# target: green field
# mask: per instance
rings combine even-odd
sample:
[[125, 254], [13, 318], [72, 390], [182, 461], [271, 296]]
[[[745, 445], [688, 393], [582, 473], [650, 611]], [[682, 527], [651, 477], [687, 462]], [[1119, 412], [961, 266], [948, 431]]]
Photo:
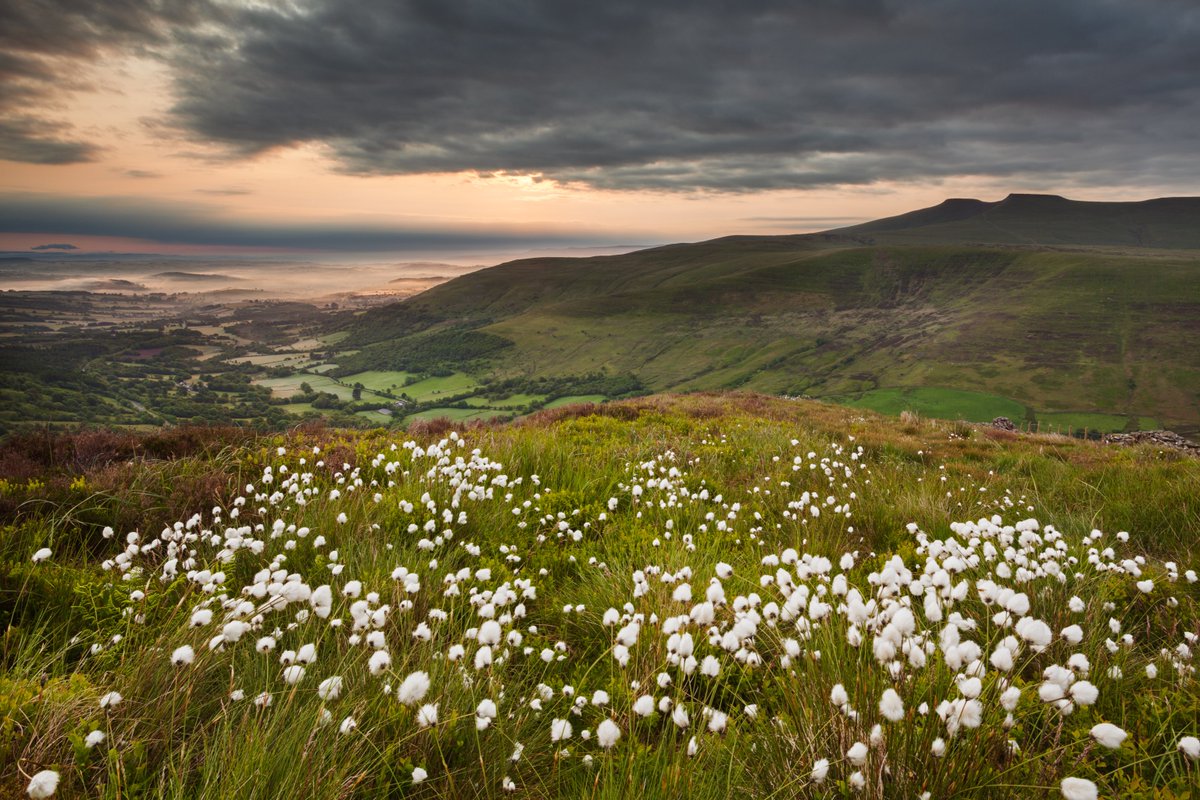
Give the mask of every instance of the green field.
[[486, 420], [506, 416], [508, 412], [490, 409], [433, 408], [411, 414], [404, 418], [405, 423], [416, 420], [425, 420], [445, 418], [455, 422], [463, 422], [475, 420]]
[[477, 380], [464, 373], [456, 373], [449, 376], [427, 378], [402, 388], [401, 391], [418, 402], [429, 402], [438, 398], [459, 395], [469, 392], [477, 388], [479, 384]]
[[[1119, 415], [1081, 412], [1037, 412], [1038, 429], [1043, 432], [1077, 432], [1083, 430], [1105, 433], [1122, 431], [1127, 427], [1128, 417]], [[1154, 423], [1151, 419], [1142, 418], [1138, 420], [1138, 429], [1153, 429], [1154, 425], [1145, 428], [1142, 423], [1147, 422]]]
[[1007, 398], [986, 393], [927, 387], [919, 388], [893, 388], [873, 390], [854, 397], [830, 398], [835, 402], [857, 408], [864, 408], [891, 415], [897, 415], [904, 411], [912, 411], [926, 417], [977, 422], [988, 422], [999, 416], [1006, 416], [1018, 424], [1025, 418], [1025, 408], [1020, 404]]
[[355, 414], [376, 424], [385, 426], [388, 425], [397, 418], [390, 414], [384, 414], [377, 411], [360, 411]]
[[353, 390], [349, 387], [341, 385], [328, 377], [304, 373], [296, 373], [290, 376], [281, 378], [263, 378], [253, 381], [257, 384], [271, 389], [273, 395], [277, 397], [290, 397], [302, 393], [301, 384], [306, 383], [316, 392], [325, 392], [336, 395], [339, 399], [348, 400], [352, 399]]
[[281, 354], [264, 354], [239, 357], [228, 359], [232, 363], [246, 363], [258, 366], [272, 367], [281, 366], [299, 366], [310, 360], [307, 354], [299, 353], [283, 353]]
[[525, 394], [515, 394], [502, 399], [493, 400], [483, 396], [477, 396], [466, 399], [467, 404], [476, 407], [499, 408], [515, 408], [541, 402], [545, 397], [541, 395]]
[[576, 396], [567, 396], [558, 398], [544, 405], [545, 410], [568, 405], [588, 403], [602, 403], [606, 398], [602, 395], [580, 395]]
[[342, 378], [344, 382], [352, 386], [356, 383], [360, 383], [368, 390], [375, 392], [388, 391], [397, 395], [406, 390], [405, 381], [413, 375], [411, 373], [400, 371], [386, 371], [372, 370], [358, 373]]

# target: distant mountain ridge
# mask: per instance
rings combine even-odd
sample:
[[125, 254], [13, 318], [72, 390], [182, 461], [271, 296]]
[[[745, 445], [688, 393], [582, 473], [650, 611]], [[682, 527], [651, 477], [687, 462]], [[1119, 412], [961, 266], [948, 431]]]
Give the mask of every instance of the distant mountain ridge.
[[836, 229], [828, 233], [867, 238], [875, 243], [957, 243], [1069, 246], [1095, 246], [1182, 249], [1200, 249], [1200, 197], [1168, 197], [1132, 202], [1100, 202], [1071, 200], [1059, 195], [1012, 193], [1002, 200], [992, 202], [966, 198], [947, 199], [939, 205], [857, 225]]

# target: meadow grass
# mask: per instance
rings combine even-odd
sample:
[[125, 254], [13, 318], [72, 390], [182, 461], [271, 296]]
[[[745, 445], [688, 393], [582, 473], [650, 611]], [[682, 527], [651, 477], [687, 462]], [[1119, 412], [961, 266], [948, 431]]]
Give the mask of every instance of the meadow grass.
[[[1179, 750], [1180, 737], [1197, 735], [1200, 701], [1192, 654], [1200, 628], [1199, 461], [1149, 448], [1120, 449], [1053, 436], [1024, 436], [911, 417], [901, 421], [829, 405], [744, 395], [690, 395], [558, 408], [500, 427], [419, 422], [408, 432], [301, 429], [215, 444], [161, 461], [79, 441], [1, 450], [0, 624], [0, 795], [19, 797], [32, 773], [51, 768], [62, 774], [59, 796], [252, 798], [535, 797], [1058, 797], [1064, 777], [1092, 780], [1104, 797], [1189, 797], [1200, 778], [1200, 764]], [[1088, 733], [1104, 720], [1129, 736], [1111, 751]], [[879, 699], [892, 687], [903, 707], [885, 716]], [[427, 692], [400, 690], [418, 671], [429, 676]], [[194, 657], [171, 660], [185, 644]]]
[[1007, 398], [987, 393], [932, 387], [917, 387], [913, 388], [884, 388], [869, 391], [857, 396], [839, 399], [844, 404], [853, 407], [870, 409], [881, 413], [897, 415], [906, 410], [941, 419], [959, 419], [971, 422], [987, 422], [999, 416], [1005, 416], [1018, 422], [1025, 417], [1025, 409], [1021, 404]]

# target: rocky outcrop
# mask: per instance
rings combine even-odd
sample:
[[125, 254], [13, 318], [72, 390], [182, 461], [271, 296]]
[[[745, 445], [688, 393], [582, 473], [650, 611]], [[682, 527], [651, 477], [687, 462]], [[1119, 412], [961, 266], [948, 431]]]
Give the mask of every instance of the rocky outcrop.
[[1018, 430], [1018, 429], [1014, 422], [1008, 418], [1003, 416], [995, 418], [991, 423], [991, 427], [996, 429], [1014, 432]]
[[1128, 433], [1114, 433], [1105, 435], [1103, 439], [1104, 443], [1125, 445], [1148, 444], [1184, 452], [1200, 458], [1200, 445], [1187, 439], [1172, 431], [1160, 430], [1153, 431], [1140, 431]]

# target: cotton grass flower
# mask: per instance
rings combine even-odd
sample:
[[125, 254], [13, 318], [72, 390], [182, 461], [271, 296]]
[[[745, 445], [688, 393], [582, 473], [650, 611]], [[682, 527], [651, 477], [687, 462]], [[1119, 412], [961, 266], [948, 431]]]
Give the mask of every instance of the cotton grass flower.
[[417, 671], [408, 675], [397, 690], [397, 698], [402, 705], [411, 706], [420, 702], [427, 694], [431, 685], [430, 679], [427, 672]]
[[621, 735], [620, 729], [612, 719], [605, 719], [599, 725], [596, 732], [598, 744], [605, 749], [611, 749], [619, 739]]
[[868, 749], [867, 745], [861, 742], [856, 742], [846, 751], [846, 756], [852, 765], [859, 767], [863, 766], [866, 762], [868, 753]]
[[567, 719], [552, 719], [550, 730], [550, 737], [552, 742], [557, 742], [569, 739], [572, 735], [573, 730], [571, 724]]
[[115, 691], [111, 691], [102, 696], [99, 700], [99, 706], [103, 709], [114, 708], [122, 702], [123, 698], [119, 692]]
[[1096, 786], [1092, 781], [1085, 779], [1072, 777], [1064, 778], [1061, 784], [1061, 791], [1065, 800], [1096, 800], [1098, 796], [1098, 791]]
[[343, 678], [340, 676], [332, 676], [321, 681], [317, 689], [318, 695], [322, 701], [330, 701], [337, 700], [341, 694], [343, 686]]
[[34, 800], [41, 800], [53, 796], [57, 789], [60, 777], [58, 772], [51, 770], [43, 770], [33, 775], [27, 787], [27, 795]]
[[810, 779], [817, 784], [822, 784], [825, 780], [829, 772], [830, 767], [830, 763], [828, 759], [822, 758], [815, 762], [810, 773]]
[[288, 685], [295, 686], [302, 680], [305, 674], [305, 668], [297, 664], [285, 667], [282, 674], [283, 679]]
[[428, 776], [427, 771], [423, 768], [418, 766], [413, 768], [411, 775], [413, 785], [422, 783]]
[[881, 714], [888, 720], [895, 723], [904, 717], [904, 706], [901, 698], [897, 692], [892, 688], [888, 688], [884, 692], [879, 703], [879, 709]]
[[1107, 748], [1112, 749], [1118, 749], [1127, 736], [1127, 732], [1115, 725], [1106, 722], [1097, 724], [1091, 728], [1090, 734], [1098, 743]]
[[376, 650], [371, 656], [368, 662], [368, 668], [371, 675], [376, 676], [380, 675], [390, 667], [391, 663], [391, 655], [385, 650]]
[[1088, 681], [1079, 681], [1071, 685], [1070, 692], [1071, 697], [1079, 706], [1089, 706], [1095, 703], [1099, 693], [1097, 688]]
[[1188, 758], [1192, 760], [1200, 760], [1200, 739], [1194, 736], [1184, 736], [1178, 741], [1177, 749]]
[[90, 732], [84, 740], [85, 747], [90, 750], [103, 743], [106, 739], [106, 735], [104, 731], [98, 729]]
[[[36, 564], [46, 560], [52, 556], [52, 552], [50, 548], [43, 547], [37, 550], [32, 557], [32, 562]], [[55, 773], [55, 787], [57, 784], [57, 773]], [[50, 793], [53, 794], [53, 788]], [[45, 797], [50, 795], [41, 795]]]
[[437, 724], [438, 720], [438, 704], [426, 704], [421, 707], [417, 714], [417, 721], [419, 726], [423, 728], [432, 726]]

